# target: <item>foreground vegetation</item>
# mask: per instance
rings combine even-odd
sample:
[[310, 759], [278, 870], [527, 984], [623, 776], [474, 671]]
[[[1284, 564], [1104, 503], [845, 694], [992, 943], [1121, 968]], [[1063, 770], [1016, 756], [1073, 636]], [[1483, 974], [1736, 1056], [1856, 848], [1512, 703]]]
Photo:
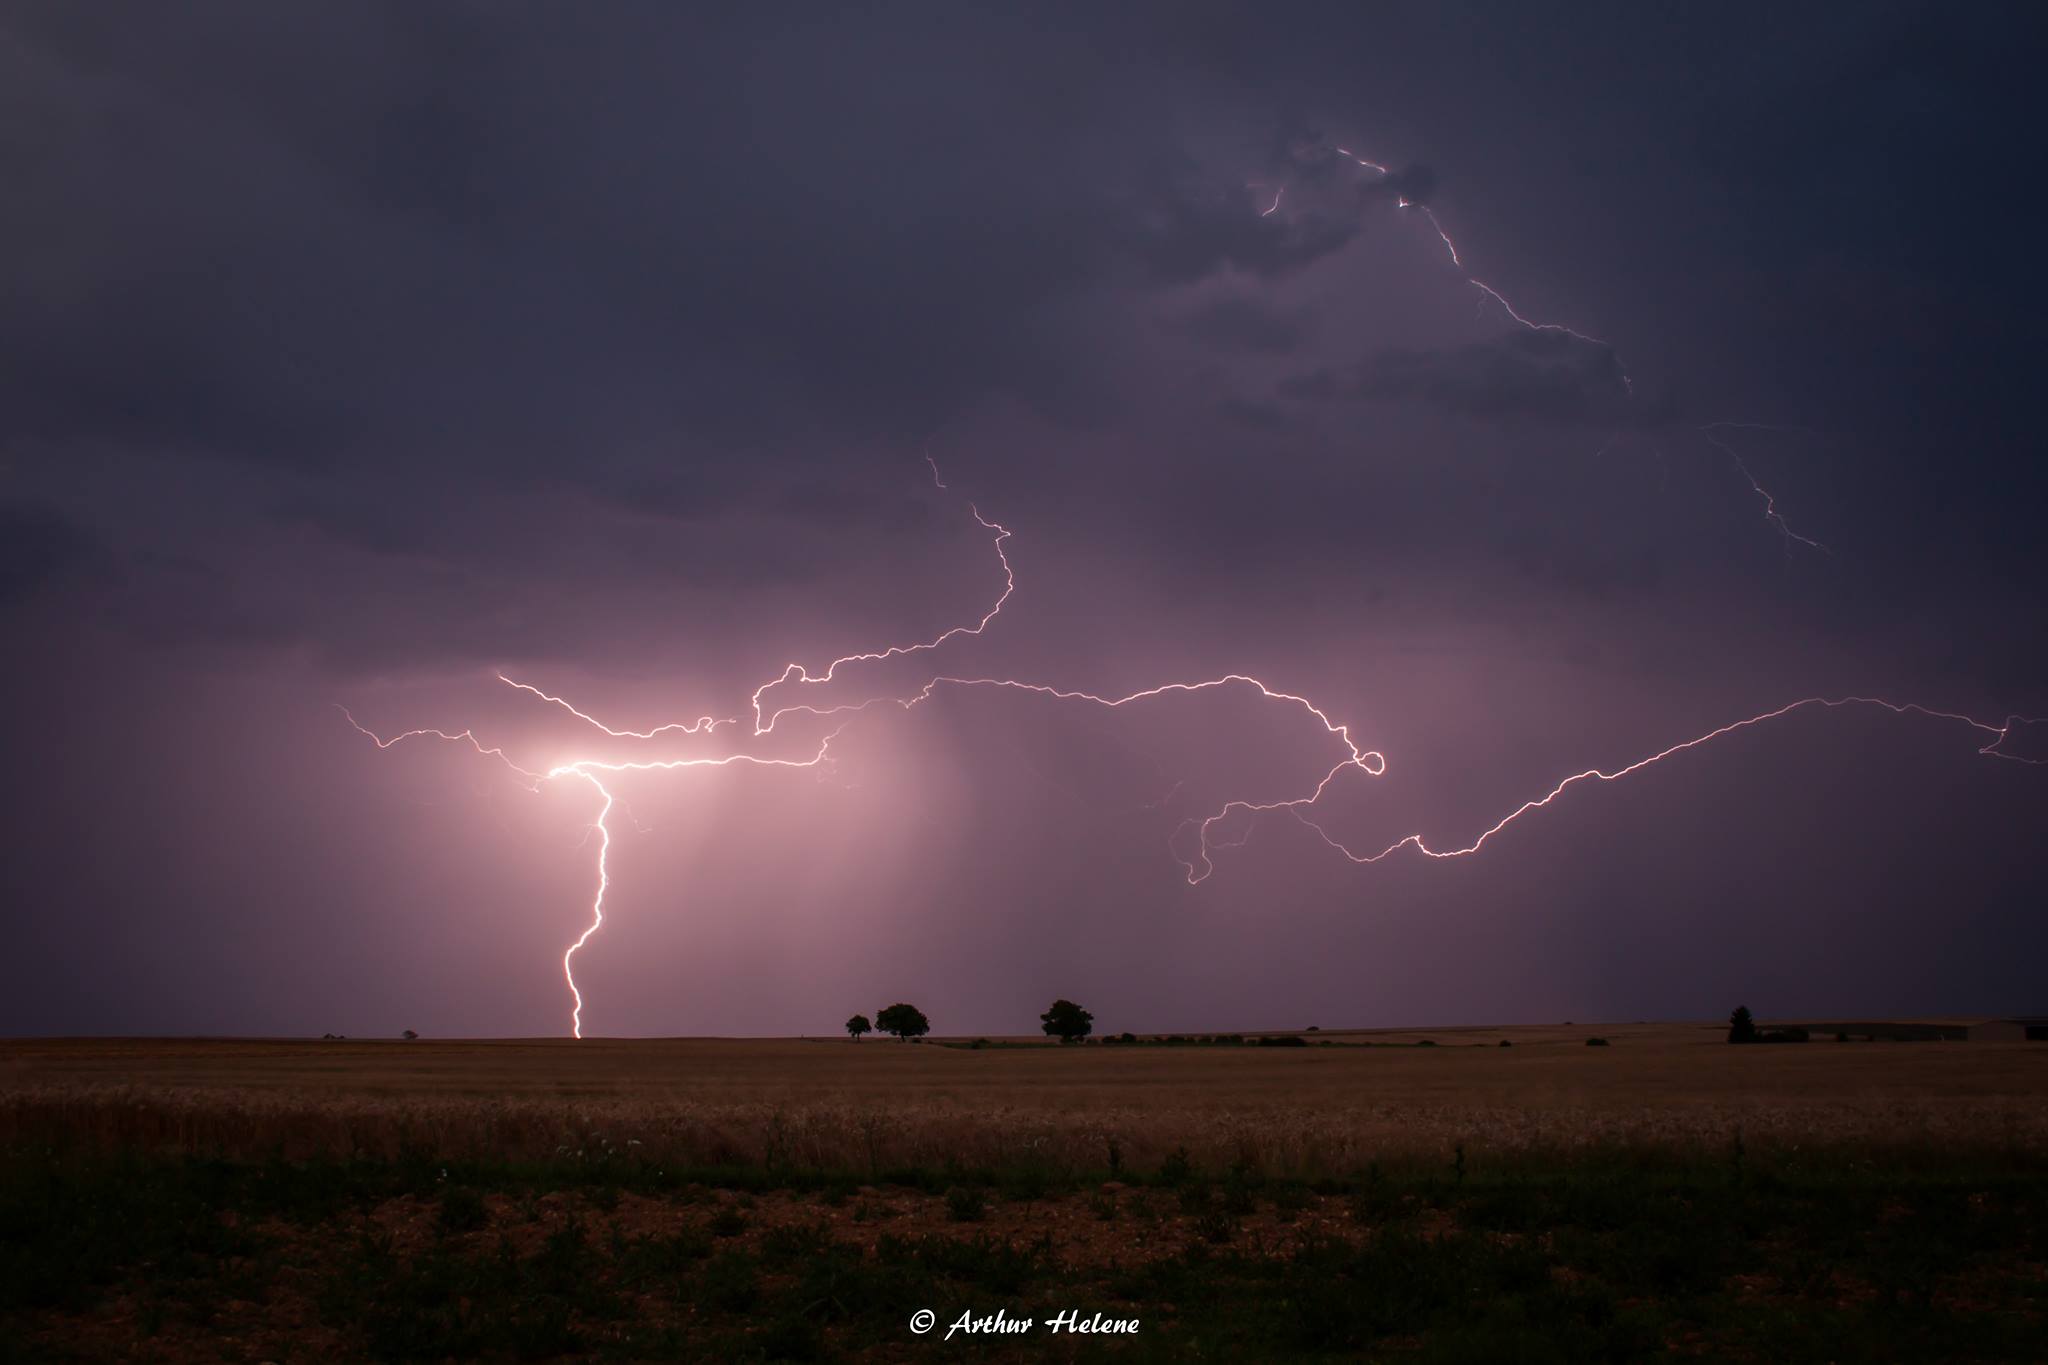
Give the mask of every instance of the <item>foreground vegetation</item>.
[[[2038, 1360], [2048, 1302], [2048, 1166], [2026, 1154], [1756, 1152], [1734, 1145], [1710, 1156], [1631, 1149], [1370, 1166], [1343, 1179], [1275, 1180], [1246, 1168], [1207, 1170], [1181, 1158], [1119, 1180], [1052, 1181], [1038, 1168], [901, 1170], [865, 1184], [821, 1172], [752, 1166], [682, 1171], [586, 1158], [530, 1167], [390, 1162], [260, 1162], [9, 1152], [0, 1184], [0, 1355], [16, 1359], [901, 1359], [925, 1356], [961, 1311], [1043, 1319], [1065, 1307], [1141, 1322], [1133, 1338], [957, 1337], [944, 1346], [972, 1358], [1338, 1359], [1365, 1353], [1421, 1361], [1630, 1361], [1663, 1354], [1758, 1360]], [[907, 1325], [920, 1307], [937, 1313], [940, 1332], [919, 1339]]]
[[[19, 1043], [0, 1048], [0, 1360], [862, 1359], [991, 1358], [1553, 1360], [2027, 1360], [2048, 1336], [2048, 1048], [1933, 1044], [1727, 1048], [1720, 1029], [1602, 1025], [1591, 1049], [1587, 1029], [1441, 1032], [1311, 1047], [856, 1046], [848, 1042], [450, 1043]], [[1041, 1324], [1061, 1309], [1139, 1322], [1135, 1336], [1050, 1336]], [[958, 1316], [996, 1314], [1040, 1323], [1030, 1334], [942, 1338]], [[909, 1330], [920, 1308], [939, 1319], [929, 1336]]]

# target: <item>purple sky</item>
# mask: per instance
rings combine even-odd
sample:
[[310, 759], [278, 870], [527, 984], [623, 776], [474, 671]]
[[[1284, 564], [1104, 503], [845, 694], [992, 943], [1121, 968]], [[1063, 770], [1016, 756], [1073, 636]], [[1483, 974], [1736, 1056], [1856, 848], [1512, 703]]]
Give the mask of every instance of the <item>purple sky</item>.
[[[2048, 714], [2036, 219], [2017, 168], [2041, 161], [2040, 18], [2019, 8], [1707, 9], [1165, 5], [732, 10], [665, 6], [206, 4], [114, 14], [32, 2], [0, 9], [0, 86], [19, 135], [0, 146], [0, 586], [7, 790], [3, 1033], [560, 1034], [569, 1025], [560, 954], [589, 920], [596, 792], [572, 777], [530, 790], [465, 747], [421, 739], [382, 752], [354, 730], [470, 729], [532, 770], [589, 757], [814, 753], [819, 722], [626, 748], [494, 679], [503, 670], [625, 728], [740, 714], [762, 680], [979, 619], [1004, 579], [969, 503], [1008, 527], [1018, 591], [985, 633], [783, 698], [821, 706], [913, 692], [931, 675], [998, 676], [1109, 695], [1240, 671], [1310, 697], [1387, 766], [1336, 780], [1314, 818], [1359, 850], [1414, 834], [1456, 848], [1550, 787], [1808, 695], [1874, 694], [1986, 719]], [[2047, 769], [1984, 758], [1968, 725], [1864, 710], [1803, 712], [1557, 799], [1463, 859], [1353, 865], [1282, 813], [1188, 886], [1175, 827], [1224, 805], [1301, 795], [1342, 755], [1307, 715], [1240, 690], [1109, 710], [1015, 693], [954, 691], [854, 720], [818, 770], [720, 769], [615, 776], [607, 923], [576, 958], [587, 1034], [815, 1033], [908, 998], [944, 1033], [1028, 1032], [1055, 994], [1080, 999], [1107, 1029], [1213, 1029], [1691, 1016], [2039, 1010]], [[2002, 751], [2048, 759], [2041, 726], [2014, 728]]]

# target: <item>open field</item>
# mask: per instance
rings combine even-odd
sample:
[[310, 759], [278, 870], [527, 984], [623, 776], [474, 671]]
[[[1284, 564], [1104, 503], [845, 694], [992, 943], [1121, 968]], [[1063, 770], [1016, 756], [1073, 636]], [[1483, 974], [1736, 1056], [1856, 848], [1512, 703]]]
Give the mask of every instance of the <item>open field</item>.
[[701, 1164], [764, 1162], [869, 1172], [892, 1165], [1041, 1163], [1081, 1173], [1104, 1166], [1111, 1139], [1131, 1166], [1152, 1166], [1178, 1148], [1214, 1165], [1243, 1160], [1302, 1176], [1337, 1175], [1389, 1156], [1618, 1143], [1723, 1144], [1739, 1129], [1750, 1143], [1830, 1141], [2048, 1148], [2048, 1048], [2037, 1044], [1851, 1042], [1731, 1049], [1710, 1025], [1598, 1025], [1372, 1034], [1322, 1048], [990, 1047], [837, 1040], [460, 1041], [364, 1042], [61, 1041], [0, 1043], [0, 1135], [51, 1131], [123, 1147], [168, 1147], [233, 1155], [393, 1155], [410, 1148], [459, 1157], [536, 1159], [596, 1142], [635, 1143], [635, 1156]]
[[[1330, 1047], [972, 1047], [837, 1039], [536, 1042], [52, 1041], [0, 1043], [0, 1358], [68, 1360], [607, 1359], [1414, 1359], [2038, 1360], [2048, 1301], [2048, 1049], [2040, 1044], [1828, 1042], [1734, 1049], [1706, 1024], [1333, 1034]], [[1045, 1322], [1063, 1307], [1140, 1323], [1135, 1337], [1053, 1334]], [[997, 1312], [1036, 1323], [1025, 1335], [941, 1337], [960, 1314]], [[907, 1325], [921, 1307], [940, 1319], [927, 1337]]]

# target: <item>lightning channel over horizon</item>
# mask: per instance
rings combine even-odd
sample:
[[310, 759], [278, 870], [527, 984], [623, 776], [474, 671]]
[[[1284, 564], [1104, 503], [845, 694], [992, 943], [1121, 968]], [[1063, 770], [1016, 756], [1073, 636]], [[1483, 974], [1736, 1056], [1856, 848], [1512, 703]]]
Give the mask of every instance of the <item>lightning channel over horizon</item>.
[[[1892, 713], [1960, 723], [1986, 737], [1976, 750], [1981, 755], [2035, 766], [2048, 762], [2004, 749], [2015, 728], [2042, 721], [2013, 714], [1997, 725], [1960, 713], [1872, 696], [1808, 697], [1725, 724], [1617, 768], [1587, 768], [1564, 777], [1542, 795], [1517, 804], [1467, 843], [1438, 848], [1421, 832], [1406, 835], [1372, 852], [1359, 851], [1310, 814], [1337, 780], [1351, 770], [1378, 779], [1389, 769], [1385, 753], [1359, 745], [1350, 728], [1307, 695], [1279, 688], [1248, 672], [1169, 682], [1114, 695], [1021, 678], [959, 674], [933, 675], [917, 687], [829, 706], [791, 705], [765, 712], [760, 698], [776, 685], [830, 683], [844, 666], [917, 654], [984, 632], [1016, 591], [1016, 577], [1004, 545], [1012, 532], [972, 511], [976, 522], [990, 531], [1005, 583], [993, 606], [971, 625], [956, 626], [927, 640], [841, 656], [816, 673], [794, 663], [752, 693], [755, 721], [750, 738], [766, 738], [784, 714], [838, 720], [807, 752], [788, 757], [740, 750], [718, 754], [632, 760], [577, 758], [543, 769], [528, 768], [468, 730], [418, 728], [383, 737], [342, 708], [349, 724], [384, 750], [409, 739], [430, 739], [462, 744], [508, 768], [529, 791], [568, 777], [590, 784], [600, 803], [589, 827], [597, 838], [596, 883], [587, 923], [562, 956], [563, 979], [572, 999], [571, 1034], [580, 1040], [585, 999], [573, 973], [575, 956], [602, 928], [610, 883], [611, 815], [619, 801], [604, 775], [737, 766], [817, 769], [831, 760], [831, 745], [861, 714], [875, 707], [915, 710], [944, 690], [990, 689], [1115, 710], [1174, 697], [1232, 689], [1297, 712], [1314, 723], [1337, 748], [1331, 765], [1296, 795], [1274, 800], [1230, 799], [1207, 815], [1186, 817], [1172, 831], [1167, 845], [1192, 887], [1215, 873], [1214, 853], [1243, 845], [1259, 815], [1285, 811], [1352, 863], [1374, 864], [1405, 848], [1435, 860], [1475, 855], [1497, 834], [1525, 816], [1550, 806], [1573, 787], [1586, 782], [1614, 782], [1725, 736], [1813, 708], [1875, 707]], [[564, 699], [500, 673], [497, 680], [566, 711], [607, 736], [645, 742], [667, 735], [706, 737], [720, 724], [737, 725], [738, 721], [675, 723], [636, 730], [609, 726]], [[1239, 838], [1222, 838], [1217, 827], [1237, 815], [1248, 821]]]
[[[866, 665], [919, 657], [977, 640], [995, 625], [1019, 588], [1008, 547], [1014, 532], [968, 503], [969, 515], [989, 536], [1002, 586], [981, 615], [928, 636], [840, 655], [818, 665], [795, 660], [759, 683], [732, 713], [634, 728], [609, 724], [562, 695], [499, 671], [495, 681], [565, 713], [609, 739], [641, 744], [709, 743], [726, 737], [726, 748], [703, 753], [630, 759], [576, 757], [536, 769], [515, 761], [501, 744], [487, 744], [471, 729], [415, 728], [385, 737], [363, 725], [343, 706], [347, 722], [383, 750], [412, 739], [460, 744], [500, 764], [531, 792], [565, 778], [589, 784], [598, 802], [588, 828], [596, 843], [595, 887], [584, 926], [562, 954], [562, 974], [571, 999], [571, 1034], [580, 1040], [585, 999], [574, 974], [576, 955], [603, 929], [612, 880], [613, 812], [621, 807], [608, 776], [739, 766], [817, 770], [832, 762], [832, 743], [871, 710], [915, 711], [944, 691], [988, 690], [1056, 703], [1116, 710], [1164, 703], [1199, 693], [1232, 692], [1308, 721], [1332, 747], [1329, 764], [1305, 774], [1294, 795], [1273, 799], [1229, 798], [1208, 813], [1182, 818], [1167, 837], [1167, 849], [1192, 887], [1216, 873], [1215, 853], [1244, 846], [1261, 816], [1284, 812], [1353, 864], [1374, 864], [1406, 849], [1434, 861], [1477, 855], [1497, 834], [1582, 785], [1617, 782], [1719, 739], [1801, 713], [1859, 708], [1961, 725], [1975, 732], [1978, 755], [2040, 767], [2048, 761], [2007, 749], [2016, 728], [2048, 722], [2012, 714], [1996, 725], [1960, 712], [1872, 695], [1809, 696], [1720, 725], [1620, 766], [1586, 768], [1566, 775], [1542, 794], [1513, 806], [1469, 840], [1432, 840], [1420, 830], [1384, 844], [1356, 844], [1334, 834], [1316, 807], [1352, 771], [1377, 780], [1389, 770], [1385, 753], [1362, 745], [1325, 705], [1246, 670], [1162, 683], [1116, 695], [1029, 677], [993, 676], [968, 671], [924, 674], [924, 681], [847, 700], [805, 700]], [[1523, 329], [1568, 336], [1613, 356], [1626, 392], [1633, 398], [1633, 382], [1610, 343], [1562, 324], [1537, 320], [1519, 312], [1498, 289], [1467, 270], [1463, 254], [1430, 205], [1401, 196], [1395, 202], [1427, 221], [1466, 283]], [[1764, 517], [1790, 547], [1795, 542], [1826, 554], [1827, 546], [1792, 529], [1740, 453], [1715, 431], [1763, 424], [1723, 423], [1695, 428], [1702, 438], [1728, 455], [1762, 501]], [[754, 743], [779, 738], [785, 718], [807, 730], [815, 722], [823, 732], [791, 753]], [[1385, 180], [1394, 176], [1388, 167], [1340, 147], [1335, 151]], [[1280, 185], [1258, 217], [1281, 214], [1287, 187]], [[949, 490], [935, 460], [926, 452], [934, 488]]]

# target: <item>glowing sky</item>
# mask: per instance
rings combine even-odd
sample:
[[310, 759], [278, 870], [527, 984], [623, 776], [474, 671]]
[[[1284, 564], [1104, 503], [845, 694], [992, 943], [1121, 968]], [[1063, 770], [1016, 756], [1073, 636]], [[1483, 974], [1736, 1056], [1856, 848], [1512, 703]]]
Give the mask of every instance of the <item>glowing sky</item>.
[[[2038, 322], [2019, 167], [2039, 160], [2032, 15], [1883, 5], [1840, 16], [1502, 8], [1043, 7], [1007, 20], [940, 5], [717, 17], [670, 7], [207, 6], [121, 17], [29, 4], [0, 15], [10, 209], [0, 220], [0, 616], [8, 640], [5, 1032], [559, 1033], [566, 1023], [560, 954], [589, 918], [596, 794], [581, 782], [527, 784], [457, 745], [372, 746], [352, 728], [470, 730], [529, 770], [650, 756], [497, 677], [567, 697], [618, 730], [743, 715], [764, 678], [982, 620], [1006, 579], [968, 503], [1008, 528], [1017, 589], [996, 623], [935, 655], [862, 661], [810, 702], [912, 694], [931, 676], [1015, 678], [1106, 697], [1238, 672], [1310, 698], [1388, 766], [1318, 803], [1323, 830], [1368, 852], [1413, 833], [1459, 848], [1575, 771], [1609, 769], [1802, 696], [1881, 695], [1984, 718], [2046, 714]], [[1054, 994], [1082, 1000], [1105, 1028], [1212, 1028], [1695, 1015], [2037, 1009], [2048, 772], [1982, 758], [1968, 728], [1865, 709], [1800, 713], [1538, 811], [1467, 859], [1352, 865], [1296, 820], [1264, 819], [1190, 888], [1174, 830], [1231, 800], [1282, 801], [1330, 768], [1328, 731], [1238, 688], [1112, 711], [1004, 689], [961, 688], [848, 725], [827, 767], [620, 774], [605, 930], [578, 955], [587, 1033], [825, 1033], [851, 1012], [910, 998], [945, 1032], [1027, 1031]], [[814, 754], [821, 728], [790, 714], [757, 753]]]

